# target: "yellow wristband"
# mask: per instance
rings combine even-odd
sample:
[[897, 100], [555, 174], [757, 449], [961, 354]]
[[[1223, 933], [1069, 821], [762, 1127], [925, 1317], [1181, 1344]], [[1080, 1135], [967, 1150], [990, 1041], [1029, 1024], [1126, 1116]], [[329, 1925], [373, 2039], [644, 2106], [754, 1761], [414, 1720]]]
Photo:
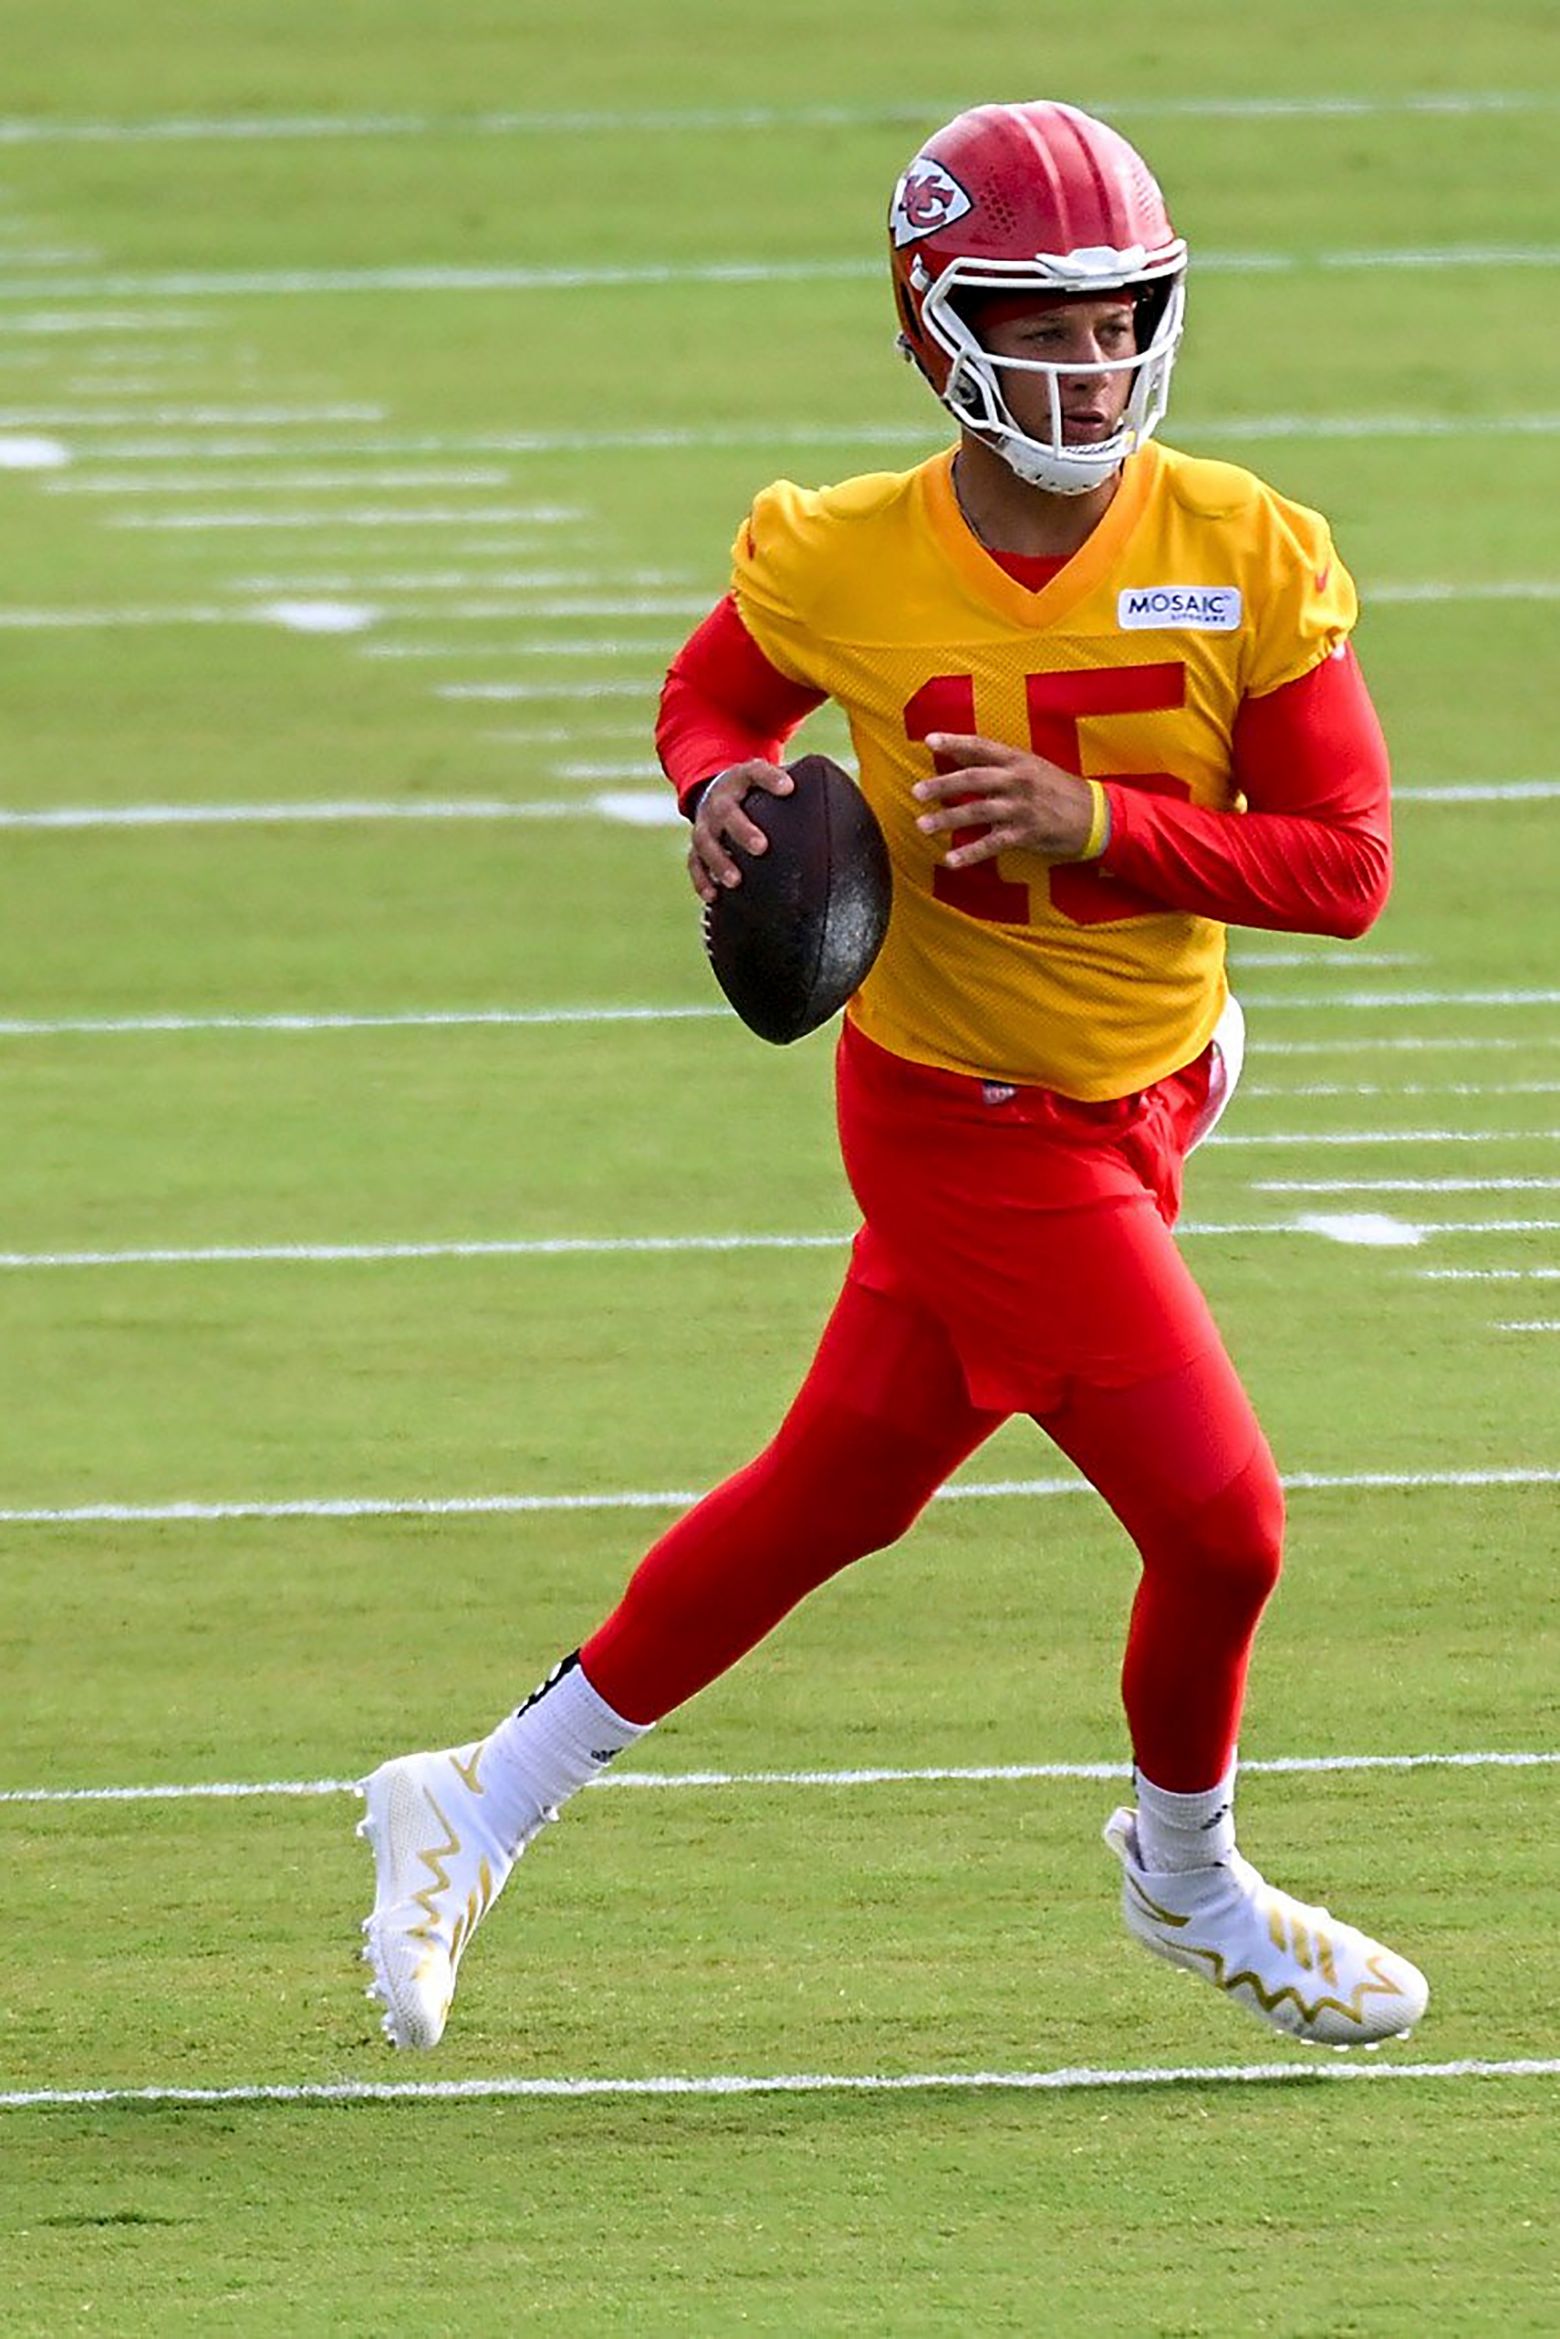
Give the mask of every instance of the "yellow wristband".
[[1085, 783], [1091, 792], [1092, 814], [1088, 837], [1077, 858], [1083, 861], [1096, 860], [1102, 855], [1109, 841], [1111, 822], [1109, 798], [1101, 781], [1087, 777]]

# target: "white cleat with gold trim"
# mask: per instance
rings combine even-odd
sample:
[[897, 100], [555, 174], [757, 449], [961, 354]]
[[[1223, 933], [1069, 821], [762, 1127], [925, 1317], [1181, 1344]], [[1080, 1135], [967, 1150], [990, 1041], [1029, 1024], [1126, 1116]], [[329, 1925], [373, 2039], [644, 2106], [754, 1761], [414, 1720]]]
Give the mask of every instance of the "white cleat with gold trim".
[[1247, 2010], [1294, 2038], [1331, 2047], [1370, 2046], [1407, 2034], [1424, 2013], [1429, 1994], [1426, 1979], [1411, 1963], [1320, 1907], [1307, 1906], [1270, 1884], [1238, 1853], [1210, 1868], [1181, 1873], [1147, 1872], [1142, 1868], [1135, 1811], [1119, 1808], [1107, 1824], [1103, 1835], [1124, 1866], [1123, 1909], [1128, 1930], [1155, 1954], [1200, 1975]]
[[504, 1884], [518, 1852], [501, 1845], [490, 1829], [480, 1769], [485, 1741], [464, 1747], [392, 1758], [359, 1783], [367, 1808], [356, 1832], [369, 1841], [375, 1857], [376, 1893], [372, 1914], [364, 1921], [364, 1958], [374, 1972], [367, 1995], [383, 2005], [382, 2029], [397, 2048], [432, 2048], [442, 2036], [454, 1992], [458, 1964], [473, 1932]]

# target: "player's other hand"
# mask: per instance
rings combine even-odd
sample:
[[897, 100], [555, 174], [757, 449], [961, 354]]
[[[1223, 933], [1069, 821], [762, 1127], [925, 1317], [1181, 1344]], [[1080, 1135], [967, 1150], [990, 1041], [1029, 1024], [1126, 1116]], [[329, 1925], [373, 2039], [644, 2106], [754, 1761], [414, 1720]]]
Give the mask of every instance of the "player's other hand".
[[726, 848], [729, 843], [752, 855], [767, 851], [767, 837], [742, 810], [742, 798], [755, 786], [777, 795], [789, 794], [795, 786], [791, 774], [782, 767], [757, 760], [736, 765], [721, 773], [704, 792], [695, 817], [687, 863], [693, 887], [706, 905], [714, 901], [722, 889], [740, 883], [742, 870]]
[[928, 808], [918, 816], [917, 827], [929, 836], [948, 831], [968, 832], [944, 856], [945, 865], [953, 869], [990, 860], [1003, 851], [1026, 849], [1054, 860], [1076, 859], [1085, 851], [1092, 830], [1093, 796], [1086, 781], [1031, 752], [977, 736], [934, 733], [925, 741], [943, 769], [916, 784], [912, 794]]

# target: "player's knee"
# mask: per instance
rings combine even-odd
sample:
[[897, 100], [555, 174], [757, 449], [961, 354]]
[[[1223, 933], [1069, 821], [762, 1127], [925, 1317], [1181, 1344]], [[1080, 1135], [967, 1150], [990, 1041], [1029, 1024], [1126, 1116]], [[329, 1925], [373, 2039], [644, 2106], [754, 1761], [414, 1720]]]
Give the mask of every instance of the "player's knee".
[[1285, 1516], [1284, 1490], [1271, 1456], [1263, 1443], [1242, 1472], [1187, 1521], [1187, 1534], [1200, 1574], [1219, 1579], [1229, 1594], [1242, 1597], [1259, 1609], [1277, 1585], [1282, 1565]]

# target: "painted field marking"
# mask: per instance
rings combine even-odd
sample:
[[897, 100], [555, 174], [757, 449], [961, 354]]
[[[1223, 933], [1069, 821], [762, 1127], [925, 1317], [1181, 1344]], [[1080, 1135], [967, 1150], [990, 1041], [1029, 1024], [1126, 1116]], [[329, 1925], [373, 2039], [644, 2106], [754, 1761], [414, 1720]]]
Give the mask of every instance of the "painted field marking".
[[0, 632], [43, 632], [195, 625], [202, 626], [281, 622], [274, 609], [240, 611], [221, 604], [125, 606], [115, 609], [42, 609], [0, 608]]
[[[227, 439], [158, 437], [128, 440], [98, 447], [97, 458], [106, 461], [225, 461], [270, 456], [434, 456], [500, 454], [517, 457], [570, 454], [683, 452], [693, 449], [906, 446], [930, 452], [947, 437], [946, 425], [929, 417], [915, 424], [884, 420], [847, 424], [780, 421], [722, 425], [446, 433], [379, 432], [311, 442], [273, 441], [251, 435]], [[1541, 410], [1494, 415], [1455, 416], [1395, 413], [1325, 415], [1273, 414], [1179, 419], [1171, 437], [1196, 441], [1345, 440], [1536, 436], [1560, 435], [1560, 412]], [[0, 318], [0, 336], [15, 328]]]
[[1416, 1269], [1420, 1278], [1425, 1280], [1469, 1282], [1560, 1280], [1560, 1267], [1549, 1266], [1467, 1269]]
[[[687, 569], [629, 567], [613, 570], [532, 566], [507, 570], [469, 568], [291, 575], [246, 575], [229, 580], [228, 589], [237, 594], [336, 592], [379, 598], [410, 593], [512, 588], [544, 593], [560, 589], [692, 587], [700, 580]], [[721, 586], [712, 582], [710, 600], [716, 599]], [[509, 557], [495, 550], [494, 557]]]
[[557, 780], [578, 783], [606, 780], [636, 780], [654, 784], [643, 791], [644, 795], [671, 796], [671, 789], [656, 762], [640, 755], [611, 761], [599, 760], [588, 761], [572, 759], [556, 763], [549, 767], [549, 776]]
[[1549, 801], [1560, 796], [1560, 778], [1517, 781], [1431, 784], [1392, 789], [1394, 801], [1436, 805], [1485, 804], [1495, 802]]
[[1216, 2066], [1137, 2067], [890, 2074], [809, 2074], [546, 2078], [537, 2076], [433, 2081], [341, 2081], [200, 2088], [168, 2086], [17, 2090], [0, 2093], [0, 2111], [59, 2110], [124, 2106], [219, 2107], [247, 2104], [330, 2105], [348, 2103], [612, 2098], [713, 2099], [834, 2093], [1091, 2092], [1123, 2087], [1334, 2083], [1339, 2081], [1548, 2079], [1560, 2075], [1560, 2059], [1529, 2058], [1431, 2063], [1333, 2060]]
[[1408, 1035], [1376, 1034], [1361, 1036], [1282, 1040], [1263, 1034], [1259, 1044], [1262, 1057], [1328, 1056], [1410, 1052], [1415, 1053], [1475, 1052], [1483, 1054], [1560, 1046], [1560, 1032], [1538, 1032], [1522, 1037], [1510, 1035]]
[[[584, 741], [624, 741], [640, 737], [640, 724], [627, 717], [604, 723], [563, 724], [556, 722], [512, 726], [484, 731], [479, 736], [494, 742], [509, 744], [568, 746]], [[553, 767], [551, 776], [559, 776], [558, 767]]]
[[500, 685], [456, 686], [435, 691], [442, 698], [526, 703], [539, 700], [595, 700], [608, 696], [643, 701], [648, 711], [653, 707], [664, 680], [664, 669], [640, 678], [604, 678], [598, 681], [575, 681], [549, 680]]
[[[720, 596], [713, 589], [697, 592], [552, 593], [524, 578], [524, 594], [508, 591], [463, 600], [439, 599], [425, 606], [404, 600], [372, 608], [374, 618], [405, 624], [470, 624], [522, 619], [545, 625], [584, 618], [702, 617]], [[182, 532], [210, 529], [279, 530], [421, 526], [468, 519], [477, 525], [507, 525], [517, 514], [427, 512], [408, 507], [396, 510], [350, 510], [313, 514], [134, 515], [110, 520], [111, 527]], [[361, 653], [369, 658], [402, 660], [463, 657], [474, 661], [576, 655], [653, 654], [664, 667], [678, 646], [675, 637], [657, 634], [619, 643], [593, 635], [561, 640], [543, 633], [491, 643], [437, 642], [375, 644]], [[0, 628], [11, 630], [92, 629], [152, 625], [250, 623], [268, 616], [268, 609], [219, 604], [0, 609]], [[1560, 794], [1560, 780], [1452, 784], [1394, 790], [1396, 801], [1446, 806], [1551, 800]], [[0, 470], [48, 470], [70, 458], [55, 440], [14, 437], [0, 440]], [[1560, 599], [1560, 583], [1447, 590], [1434, 598]], [[533, 528], [558, 527], [585, 516], [576, 510], [537, 507], [522, 515]], [[439, 695], [497, 694], [493, 685], [468, 686]], [[284, 592], [305, 589], [285, 582]]]
[[[568, 137], [617, 134], [686, 136], [697, 132], [798, 131], [907, 126], [929, 131], [945, 116], [946, 104], [936, 99], [864, 106], [846, 105], [577, 109], [444, 114], [397, 112], [57, 121], [23, 117], [0, 120], [0, 145], [226, 143], [405, 137]], [[1294, 121], [1408, 116], [1427, 120], [1551, 111], [1557, 101], [1545, 91], [1456, 90], [1415, 94], [1156, 98], [1091, 98], [1088, 110], [1137, 119], [1271, 120]]]
[[1393, 1097], [1550, 1095], [1560, 1093], [1560, 1081], [1524, 1081], [1504, 1083], [1433, 1082], [1429, 1083], [1313, 1082], [1273, 1084], [1242, 1080], [1241, 1095], [1248, 1100], [1279, 1101], [1306, 1098], [1341, 1097], [1350, 1098], [1388, 1095]]
[[[702, 262], [668, 260], [612, 265], [402, 263], [369, 267], [200, 270], [71, 274], [0, 279], [0, 302], [45, 299], [56, 301], [139, 301], [393, 293], [550, 293], [698, 285], [732, 287], [878, 280], [881, 270], [877, 259], [818, 257], [794, 260], [757, 258]], [[1513, 242], [1420, 247], [1199, 251], [1198, 273], [1285, 277], [1305, 271], [1394, 273], [1531, 268], [1545, 270], [1560, 266], [1560, 244]]]
[[[761, 1232], [489, 1238], [372, 1242], [295, 1242], [179, 1246], [159, 1245], [93, 1250], [0, 1252], [0, 1273], [145, 1267], [250, 1264], [362, 1264], [471, 1259], [566, 1259], [610, 1256], [709, 1255], [755, 1252], [843, 1251], [851, 1239], [850, 1230], [812, 1233]], [[1416, 1247], [1433, 1235], [1517, 1231], [1553, 1222], [1416, 1223], [1374, 1214], [1304, 1214], [1292, 1219], [1248, 1222], [1182, 1222], [1175, 1231], [1182, 1240], [1316, 1235], [1369, 1247]]]
[[[0, 828], [74, 830], [214, 825], [265, 825], [279, 820], [358, 821], [445, 818], [579, 818], [594, 807], [631, 819], [637, 803], [676, 816], [676, 805], [657, 765], [645, 756], [610, 759], [567, 759], [548, 766], [549, 777], [565, 782], [634, 779], [651, 783], [636, 799], [562, 801], [546, 806], [518, 799], [298, 799], [279, 802], [0, 807]], [[354, 635], [383, 620], [386, 613], [370, 604], [281, 599], [244, 611], [197, 605], [116, 611], [0, 611], [0, 631], [89, 629], [107, 626], [262, 624], [300, 633]], [[1269, 997], [1247, 1002], [1265, 1007], [1553, 1004], [1560, 992], [1346, 993], [1326, 999]], [[1240, 953], [1234, 972], [1281, 970], [1325, 971], [1412, 966], [1421, 962], [1415, 954], [1364, 951], [1254, 951]], [[609, 687], [462, 683], [436, 687], [439, 699], [502, 703], [536, 696], [599, 695]], [[542, 645], [513, 645], [508, 654], [611, 658], [641, 650], [638, 643], [563, 640]], [[422, 649], [370, 645], [362, 655], [399, 657], [439, 654]], [[623, 684], [613, 695], [637, 696], [659, 686], [648, 680]]]
[[49, 410], [25, 409], [0, 410], [0, 429], [29, 428], [121, 428], [132, 425], [144, 428], [151, 425], [221, 427], [247, 424], [256, 426], [307, 425], [325, 422], [382, 422], [387, 416], [383, 406], [359, 403], [338, 403], [317, 405], [173, 406], [158, 408], [118, 408], [82, 405]]
[[[654, 1772], [606, 1771], [586, 1783], [590, 1790], [697, 1791], [770, 1786], [833, 1788], [910, 1784], [970, 1784], [1048, 1782], [1114, 1782], [1132, 1777], [1131, 1762], [1111, 1761], [787, 1770]], [[357, 1778], [315, 1779], [0, 1790], [0, 1804], [57, 1805], [203, 1800], [312, 1799], [360, 1793]], [[1479, 1751], [1393, 1754], [1364, 1754], [1243, 1760], [1241, 1774], [1304, 1775], [1433, 1770], [1525, 1769], [1560, 1766], [1560, 1751]]]
[[207, 475], [154, 479], [141, 476], [79, 476], [47, 483], [45, 494], [109, 496], [179, 495], [246, 492], [260, 493], [342, 489], [471, 486], [495, 487], [507, 484], [512, 473], [505, 467], [426, 467], [374, 471], [370, 469]]
[[[575, 683], [550, 678], [545, 681], [469, 681], [434, 686], [431, 695], [440, 700], [457, 703], [498, 704], [529, 701], [539, 697], [596, 697], [615, 686], [612, 681]], [[529, 656], [574, 659], [603, 659], [614, 663], [626, 657], [643, 656], [652, 646], [642, 641], [611, 640], [605, 641], [561, 641], [543, 645], [515, 645], [507, 654], [518, 657]], [[665, 679], [664, 664], [642, 678], [617, 678], [616, 695], [645, 696], [653, 703]]]
[[1391, 604], [1412, 605], [1455, 602], [1546, 601], [1560, 599], [1560, 581], [1553, 579], [1529, 579], [1525, 580], [1443, 581], [1436, 580], [1362, 587], [1362, 598], [1373, 606]]
[[[528, 595], [522, 597], [512, 592], [478, 598], [441, 600], [428, 607], [403, 604], [387, 613], [402, 623], [465, 623], [513, 620], [551, 622], [584, 617], [703, 617], [721, 596], [714, 590], [695, 594], [666, 592]], [[488, 649], [467, 645], [452, 652], [442, 648], [434, 654], [507, 655], [515, 645], [508, 642]], [[547, 647], [546, 636], [538, 637], [540, 647]], [[640, 649], [653, 647], [653, 643], [642, 643]], [[668, 641], [668, 652], [677, 645]]]
[[[141, 805], [113, 807], [50, 807], [33, 810], [0, 809], [0, 829], [55, 831], [135, 830], [212, 826], [265, 826], [294, 823], [355, 823], [389, 821], [448, 822], [576, 818], [610, 808], [585, 798], [556, 801], [479, 798], [276, 802], [271, 804]], [[681, 818], [667, 790], [667, 801], [674, 817]]]
[[0, 1037], [106, 1036], [243, 1031], [295, 1034], [360, 1030], [479, 1028], [572, 1028], [582, 1025], [644, 1024], [730, 1018], [730, 1010], [720, 1001], [672, 1006], [609, 1005], [556, 1008], [488, 1008], [347, 1013], [285, 1012], [251, 1015], [222, 1013], [168, 1014], [40, 1020], [0, 1017]]
[[[730, 1010], [720, 1001], [663, 1005], [610, 1003], [512, 1008], [500, 1007], [374, 1011], [284, 1011], [252, 1014], [222, 1011], [171, 1012], [121, 1016], [46, 1018], [0, 1017], [0, 1039], [87, 1035], [100, 1036], [233, 1031], [300, 1033], [493, 1026], [544, 1029], [630, 1022], [651, 1024], [703, 1019], [732, 1021]], [[1273, 1057], [1471, 1050], [1480, 1053], [1560, 1045], [1560, 1033], [1538, 1032], [1530, 1038], [1414, 1035], [1387, 1035], [1287, 1041], [1262, 1038], [1260, 1052]], [[1482, 1005], [1510, 1003], [1508, 995], [1454, 994], [1445, 1003]], [[33, 821], [32, 814], [0, 815], [0, 826]], [[1312, 1008], [1361, 1003], [1352, 998], [1335, 1001], [1310, 1000]], [[1265, 1010], [1292, 1002], [1266, 997], [1256, 1003]], [[51, 827], [67, 816], [56, 811], [47, 816]], [[603, 683], [598, 693], [612, 693], [614, 685]]]
[[[188, 1499], [152, 1504], [106, 1502], [0, 1509], [0, 1524], [47, 1526], [213, 1523], [234, 1521], [419, 1517], [525, 1516], [605, 1511], [681, 1511], [703, 1498], [699, 1491], [675, 1489], [606, 1491], [579, 1494], [393, 1498], [357, 1497], [214, 1501]], [[1505, 1469], [1392, 1473], [1288, 1473], [1281, 1481], [1287, 1491], [1402, 1491], [1512, 1488], [1560, 1484], [1560, 1469], [1518, 1467]], [[1093, 1493], [1087, 1482], [1077, 1477], [955, 1483], [940, 1488], [932, 1500], [1044, 1499]]]
[[[1237, 945], [1238, 961], [1230, 971], [1237, 977], [1252, 969], [1264, 971], [1274, 968], [1320, 970], [1417, 966], [1424, 963], [1425, 953], [1359, 949], [1352, 945], [1340, 948], [1319, 940], [1308, 944], [1300, 940], [1292, 947], [1267, 947], [1259, 943], [1247, 946], [1244, 937]], [[560, 773], [569, 767], [559, 766]]]
[[[377, 432], [308, 442], [259, 437], [177, 437], [163, 433], [99, 445], [96, 460], [127, 462], [186, 460], [201, 463], [279, 456], [436, 456], [501, 454], [513, 457], [622, 452], [649, 453], [712, 449], [905, 446], [929, 453], [946, 440], [946, 426], [929, 417], [923, 422], [868, 421], [857, 424], [774, 422], [709, 426], [446, 433]], [[1172, 437], [1197, 442], [1256, 442], [1294, 440], [1448, 439], [1489, 436], [1549, 436], [1560, 434], [1560, 412], [1539, 411], [1512, 414], [1456, 417], [1394, 413], [1343, 415], [1282, 414], [1179, 419]], [[0, 339], [10, 329], [0, 317]]]
[[1266, 1011], [1348, 1009], [1401, 1009], [1450, 1006], [1479, 1007], [1512, 1007], [1560, 1004], [1560, 989], [1512, 989], [1508, 990], [1342, 992], [1328, 996], [1276, 994], [1258, 996], [1243, 993], [1244, 1004]]
[[1251, 1147], [1358, 1146], [1400, 1145], [1415, 1146], [1496, 1144], [1510, 1142], [1555, 1143], [1560, 1137], [1560, 1130], [1386, 1129], [1333, 1131], [1229, 1132], [1221, 1129], [1205, 1141], [1209, 1152]]
[[196, 1246], [60, 1252], [0, 1252], [0, 1272], [172, 1265], [369, 1263], [425, 1260], [737, 1252], [775, 1250], [844, 1249], [850, 1238], [847, 1232], [807, 1235], [762, 1234], [465, 1239], [379, 1243], [300, 1243]]
[[1560, 1331], [1560, 1319], [1518, 1321], [1497, 1321], [1494, 1328], [1502, 1332], [1521, 1334], [1553, 1334]]
[[164, 308], [151, 311], [122, 313], [98, 309], [87, 312], [52, 312], [6, 317], [0, 324], [0, 339], [19, 335], [51, 338], [123, 333], [172, 333], [197, 330], [207, 321], [193, 312], [182, 313]]
[[105, 522], [112, 529], [143, 532], [280, 531], [347, 528], [378, 529], [435, 526], [491, 527], [516, 525], [551, 526], [575, 523], [589, 516], [577, 507], [547, 506], [499, 506], [460, 508], [408, 506], [396, 507], [327, 508], [273, 512], [240, 511], [202, 514], [115, 514]]
[[1560, 1190], [1560, 1176], [1513, 1176], [1482, 1179], [1462, 1178], [1380, 1178], [1304, 1180], [1253, 1180], [1253, 1191], [1272, 1193], [1477, 1193]]

